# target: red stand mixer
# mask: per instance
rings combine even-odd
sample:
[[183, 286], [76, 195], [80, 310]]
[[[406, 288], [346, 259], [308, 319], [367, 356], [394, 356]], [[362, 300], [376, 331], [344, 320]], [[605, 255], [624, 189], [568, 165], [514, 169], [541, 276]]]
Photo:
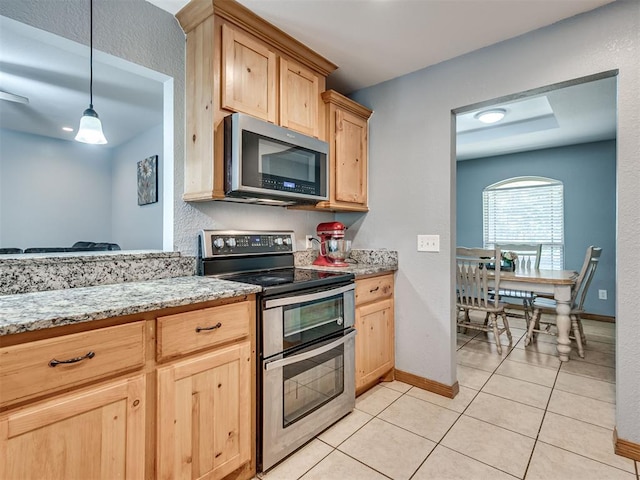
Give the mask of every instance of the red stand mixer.
[[344, 240], [346, 226], [340, 222], [325, 222], [317, 225], [316, 232], [319, 238], [320, 246], [320, 252], [313, 264], [320, 266], [343, 267], [350, 265], [344, 261], [349, 255], [351, 248], [351, 240]]

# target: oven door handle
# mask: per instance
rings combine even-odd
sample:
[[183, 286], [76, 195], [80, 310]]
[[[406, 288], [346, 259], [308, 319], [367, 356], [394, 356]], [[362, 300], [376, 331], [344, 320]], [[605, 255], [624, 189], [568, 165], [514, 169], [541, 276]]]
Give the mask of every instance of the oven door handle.
[[311, 350], [294, 356], [265, 362], [264, 367], [266, 371], [279, 368], [295, 363], [309, 359], [333, 349], [345, 343], [351, 339], [354, 338], [357, 332], [354, 328], [351, 332], [335, 341], [316, 349]]
[[329, 290], [325, 290], [309, 294], [296, 296], [290, 296], [285, 298], [281, 298], [265, 301], [265, 307], [266, 309], [283, 306], [319, 300], [325, 298], [329, 298], [355, 289], [355, 283], [351, 283], [342, 287]]

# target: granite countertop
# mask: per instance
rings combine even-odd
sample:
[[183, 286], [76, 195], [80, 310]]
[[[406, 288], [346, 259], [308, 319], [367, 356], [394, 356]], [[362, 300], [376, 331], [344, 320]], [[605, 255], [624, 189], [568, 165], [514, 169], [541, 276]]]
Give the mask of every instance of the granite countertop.
[[151, 311], [169, 307], [183, 306], [201, 302], [246, 295], [260, 292], [262, 287], [206, 277], [190, 276], [147, 281], [122, 283], [116, 284], [0, 296], [0, 336], [25, 332], [125, 315]]
[[373, 250], [357, 249], [352, 250], [350, 256], [346, 261], [349, 265], [345, 267], [317, 266], [312, 264], [318, 255], [318, 251], [310, 249], [296, 252], [296, 267], [300, 268], [324, 271], [343, 272], [353, 273], [357, 278], [363, 276], [388, 273], [393, 272], [398, 270], [398, 256], [397, 251], [382, 249]]
[[397, 264], [363, 264], [353, 263], [346, 267], [331, 267], [327, 266], [305, 265], [300, 266], [296, 268], [324, 271], [339, 272], [344, 272], [353, 273], [356, 278], [366, 276], [378, 274], [390, 273], [396, 271], [398, 268]]

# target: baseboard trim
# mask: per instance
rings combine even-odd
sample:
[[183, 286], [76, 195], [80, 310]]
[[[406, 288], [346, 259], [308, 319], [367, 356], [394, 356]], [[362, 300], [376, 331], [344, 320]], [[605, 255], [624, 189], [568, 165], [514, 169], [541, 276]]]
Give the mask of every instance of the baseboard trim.
[[453, 398], [459, 393], [459, 385], [457, 381], [452, 385], [448, 385], [416, 375], [396, 369], [395, 372], [395, 379], [397, 380], [440, 395], [449, 398]]
[[582, 319], [586, 319], [598, 321], [608, 323], [617, 323], [615, 318], [616, 317], [597, 314], [586, 313], [586, 312], [580, 315]]
[[636, 461], [640, 461], [640, 444], [619, 438], [617, 433], [617, 429], [615, 427], [613, 432], [614, 448], [615, 454], [632, 459]]

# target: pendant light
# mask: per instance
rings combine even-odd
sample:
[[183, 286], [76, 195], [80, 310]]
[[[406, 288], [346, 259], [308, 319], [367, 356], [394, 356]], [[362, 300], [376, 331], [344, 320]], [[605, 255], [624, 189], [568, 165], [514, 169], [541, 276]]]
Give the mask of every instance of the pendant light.
[[106, 144], [107, 142], [102, 130], [102, 125], [97, 113], [93, 108], [93, 95], [92, 91], [93, 77], [93, 0], [90, 0], [90, 101], [89, 108], [84, 111], [80, 121], [78, 132], [75, 138], [76, 141], [91, 144]]

